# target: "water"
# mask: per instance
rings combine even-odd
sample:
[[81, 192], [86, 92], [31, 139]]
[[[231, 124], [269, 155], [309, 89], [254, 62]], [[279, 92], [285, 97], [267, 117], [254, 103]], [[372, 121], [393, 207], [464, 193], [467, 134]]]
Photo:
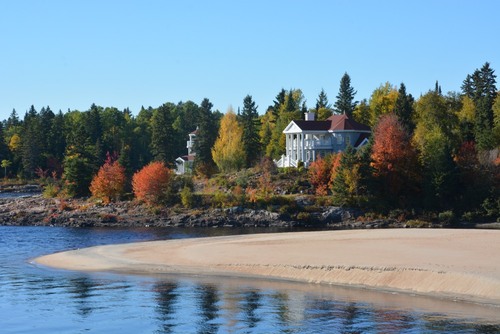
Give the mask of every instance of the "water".
[[237, 233], [243, 231], [212, 229], [123, 229], [82, 229], [39, 227], [0, 227], [0, 333], [391, 333], [500, 333], [500, 308], [427, 298], [357, 289], [273, 281], [189, 276], [139, 276], [98, 273], [93, 274], [49, 269], [30, 264], [30, 259], [43, 254], [95, 245]]

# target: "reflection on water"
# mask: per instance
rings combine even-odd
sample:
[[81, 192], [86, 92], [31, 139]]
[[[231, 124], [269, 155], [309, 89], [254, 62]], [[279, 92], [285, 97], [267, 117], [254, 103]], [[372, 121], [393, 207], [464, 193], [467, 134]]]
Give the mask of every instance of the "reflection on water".
[[[25, 261], [35, 256], [68, 248], [76, 248], [94, 245], [164, 238], [188, 237], [193, 234], [186, 230], [109, 230], [42, 228], [12, 228], [0, 227], [0, 294], [1, 333], [86, 333], [90, 332], [151, 333], [500, 333], [500, 308], [406, 295], [338, 287], [275, 281], [208, 277], [164, 275], [153, 277], [129, 276], [98, 273], [93, 274], [51, 270], [30, 265]], [[196, 235], [203, 235], [203, 230], [196, 230]]]

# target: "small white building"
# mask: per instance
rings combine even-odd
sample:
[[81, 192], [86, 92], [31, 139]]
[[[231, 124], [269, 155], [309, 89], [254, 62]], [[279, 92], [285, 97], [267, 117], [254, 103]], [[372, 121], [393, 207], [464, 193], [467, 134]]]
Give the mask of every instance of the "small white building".
[[286, 137], [286, 146], [285, 153], [280, 160], [275, 161], [278, 167], [297, 167], [300, 161], [306, 167], [312, 162], [316, 160], [316, 157], [343, 151], [350, 145], [357, 149], [367, 143], [372, 130], [366, 125], [357, 122], [345, 115], [333, 115], [323, 121], [316, 121], [314, 118], [314, 113], [305, 113], [305, 120], [295, 120], [290, 122], [283, 132]]
[[194, 150], [194, 144], [196, 136], [198, 132], [198, 128], [189, 134], [189, 139], [187, 142], [187, 146], [188, 154], [177, 158], [175, 161], [176, 165], [176, 171], [175, 169], [176, 174], [180, 175], [192, 172], [193, 165], [196, 154]]

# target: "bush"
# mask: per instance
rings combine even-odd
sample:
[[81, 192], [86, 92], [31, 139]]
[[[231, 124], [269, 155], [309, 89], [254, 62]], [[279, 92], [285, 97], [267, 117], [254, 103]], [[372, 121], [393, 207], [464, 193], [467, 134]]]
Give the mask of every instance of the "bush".
[[194, 196], [191, 189], [187, 186], [185, 186], [180, 193], [181, 201], [182, 205], [186, 208], [192, 208], [194, 205]]
[[60, 189], [60, 188], [57, 184], [53, 183], [49, 183], [44, 187], [42, 195], [45, 198], [54, 198], [58, 196]]
[[450, 210], [451, 211], [445, 211], [438, 214], [438, 219], [439, 221], [447, 226], [452, 225], [455, 223], [455, 217], [454, 213]]
[[168, 200], [169, 189], [173, 174], [171, 170], [165, 166], [162, 162], [152, 162], [133, 175], [132, 184], [134, 194], [137, 199], [144, 202], [150, 206], [158, 205], [164, 203]]

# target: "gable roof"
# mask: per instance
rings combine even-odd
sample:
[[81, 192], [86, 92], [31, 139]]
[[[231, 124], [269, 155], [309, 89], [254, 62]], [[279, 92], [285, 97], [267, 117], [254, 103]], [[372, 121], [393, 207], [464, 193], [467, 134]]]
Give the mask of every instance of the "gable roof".
[[[371, 130], [369, 126], [359, 123], [348, 117], [348, 116], [344, 114], [342, 115], [333, 115], [323, 121], [314, 121], [298, 120], [294, 120], [285, 128], [284, 133], [295, 133], [297, 127], [302, 131], [328, 131], [332, 132], [339, 131], [351, 131], [370, 132]], [[292, 126], [295, 125], [296, 127]]]
[[331, 127], [327, 130], [334, 131], [348, 130], [361, 131], [371, 131], [370, 127], [366, 125], [357, 122], [352, 119], [351, 119], [345, 114], [341, 114], [343, 115], [334, 115], [330, 116], [327, 120], [331, 121]]

